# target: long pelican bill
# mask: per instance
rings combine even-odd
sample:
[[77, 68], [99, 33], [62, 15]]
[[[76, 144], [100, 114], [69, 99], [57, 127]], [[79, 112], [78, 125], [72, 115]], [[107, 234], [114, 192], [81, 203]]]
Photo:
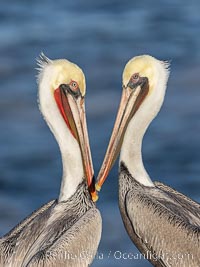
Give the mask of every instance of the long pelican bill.
[[148, 93], [149, 89], [148, 79], [145, 77], [141, 77], [139, 83], [133, 84], [130, 80], [127, 86], [123, 85], [121, 100], [118, 112], [113, 130], [110, 140], [102, 166], [97, 177], [96, 190], [99, 192], [108, 175], [119, 153], [123, 140], [124, 135], [130, 120], [134, 115]]
[[64, 89], [62, 85], [54, 91], [54, 96], [59, 109], [61, 113], [63, 118], [72, 134], [79, 144], [81, 152], [83, 165], [86, 178], [90, 193], [93, 201], [97, 201], [98, 197], [95, 189], [94, 182], [94, 174], [93, 165], [92, 161], [88, 135], [87, 128], [85, 112], [85, 104], [84, 97], [80, 96], [78, 97], [74, 96]]

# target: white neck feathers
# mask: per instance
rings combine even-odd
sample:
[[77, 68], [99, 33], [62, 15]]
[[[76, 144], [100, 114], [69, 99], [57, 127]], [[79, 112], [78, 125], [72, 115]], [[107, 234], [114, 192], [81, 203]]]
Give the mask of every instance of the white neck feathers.
[[78, 143], [76, 139], [72, 135], [65, 123], [61, 115], [54, 98], [53, 93], [50, 89], [51, 85], [50, 83], [54, 70], [50, 60], [50, 63], [46, 64], [43, 69], [39, 75], [39, 107], [43, 116], [56, 139], [58, 143], [61, 152], [63, 167], [63, 173], [61, 187], [60, 192], [59, 201], [63, 201], [66, 200], [75, 193], [77, 187], [83, 179], [84, 175], [83, 165], [82, 160], [80, 148]]
[[131, 174], [137, 181], [146, 186], [154, 186], [154, 185], [144, 167], [142, 157], [142, 140], [147, 128], [151, 122], [155, 117], [159, 111], [162, 105], [164, 99], [167, 81], [169, 75], [168, 64], [160, 61], [156, 60], [155, 65], [155, 74], [156, 72], [155, 86], [152, 90], [147, 96], [133, 117], [130, 121], [125, 133], [120, 155], [120, 162], [123, 161], [126, 165], [128, 169]]

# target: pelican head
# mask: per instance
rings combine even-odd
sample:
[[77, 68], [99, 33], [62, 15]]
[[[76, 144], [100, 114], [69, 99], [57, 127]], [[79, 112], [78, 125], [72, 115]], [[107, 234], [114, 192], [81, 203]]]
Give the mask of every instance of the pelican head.
[[[93, 184], [93, 174], [94, 174], [89, 143], [85, 112], [85, 98], [86, 88], [85, 77], [82, 70], [78, 66], [67, 60], [63, 59], [55, 60], [51, 60], [42, 54], [38, 60], [39, 70], [38, 80], [39, 86], [39, 103], [40, 109], [51, 130], [58, 141], [63, 159], [67, 157], [67, 154], [72, 154], [71, 159], [68, 155], [68, 164], [71, 169], [71, 173], [76, 173], [74, 170], [78, 168], [83, 169], [84, 175], [86, 177], [90, 192], [93, 198], [95, 198], [95, 192]], [[82, 161], [82, 166], [77, 166], [78, 157], [81, 157]], [[77, 147], [80, 149], [80, 153], [76, 153]], [[69, 174], [70, 170], [65, 170]], [[75, 180], [76, 176], [71, 178]], [[69, 149], [65, 150], [64, 146]]]
[[99, 191], [118, 155], [128, 126], [130, 125], [132, 121], [139, 122], [134, 124], [135, 128], [143, 127], [145, 129], [136, 129], [136, 131], [145, 131], [149, 124], [159, 111], [163, 101], [165, 93], [169, 72], [168, 68], [170, 64], [158, 60], [151, 56], [147, 55], [133, 57], [126, 65], [123, 72], [122, 81], [122, 86], [123, 88], [121, 100], [118, 112], [108, 148], [100, 171], [97, 179], [98, 181], [96, 185], [97, 190]]

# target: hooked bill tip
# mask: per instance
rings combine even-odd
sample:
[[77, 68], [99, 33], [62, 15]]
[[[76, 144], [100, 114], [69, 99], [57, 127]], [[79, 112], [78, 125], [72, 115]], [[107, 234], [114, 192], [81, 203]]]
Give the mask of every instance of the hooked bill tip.
[[101, 189], [101, 187], [98, 183], [95, 185], [95, 188], [99, 193]]
[[93, 202], [97, 202], [99, 197], [98, 196], [97, 192], [95, 191], [96, 192], [92, 192], [91, 195]]

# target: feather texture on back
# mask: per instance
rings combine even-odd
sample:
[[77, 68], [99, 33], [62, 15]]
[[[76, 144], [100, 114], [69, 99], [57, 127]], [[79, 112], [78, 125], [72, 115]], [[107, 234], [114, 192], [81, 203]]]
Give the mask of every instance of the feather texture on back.
[[[155, 183], [156, 187], [147, 187], [139, 183], [132, 177], [123, 163], [121, 165], [119, 197], [120, 209], [123, 214], [123, 219], [130, 236], [135, 244], [140, 243], [138, 247], [143, 254], [149, 259], [149, 257], [156, 257], [156, 259], [149, 260], [156, 266], [165, 266], [196, 267], [200, 266], [200, 215], [199, 204], [189, 199], [183, 195], [168, 187], [160, 183]], [[124, 207], [126, 207], [126, 212], [124, 212]], [[195, 205], [191, 205], [191, 203], [195, 203]]]

